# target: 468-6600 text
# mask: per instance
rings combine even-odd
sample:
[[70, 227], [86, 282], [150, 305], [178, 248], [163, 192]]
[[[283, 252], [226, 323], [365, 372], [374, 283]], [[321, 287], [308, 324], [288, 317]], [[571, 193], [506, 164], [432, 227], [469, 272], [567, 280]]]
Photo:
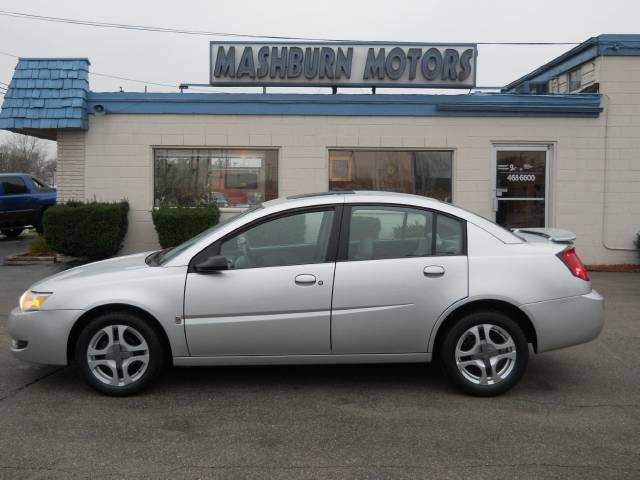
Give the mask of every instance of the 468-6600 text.
[[532, 182], [536, 180], [536, 175], [534, 174], [509, 174], [507, 177], [507, 181], [512, 182]]

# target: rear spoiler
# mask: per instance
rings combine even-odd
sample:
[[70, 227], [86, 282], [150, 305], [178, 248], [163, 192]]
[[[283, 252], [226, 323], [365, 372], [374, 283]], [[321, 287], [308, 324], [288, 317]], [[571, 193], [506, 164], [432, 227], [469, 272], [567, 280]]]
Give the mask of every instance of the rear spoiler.
[[553, 242], [571, 244], [576, 238], [576, 234], [570, 231], [554, 228], [519, 228], [515, 229], [512, 229], [513, 233], [522, 233], [535, 235], [543, 237]]

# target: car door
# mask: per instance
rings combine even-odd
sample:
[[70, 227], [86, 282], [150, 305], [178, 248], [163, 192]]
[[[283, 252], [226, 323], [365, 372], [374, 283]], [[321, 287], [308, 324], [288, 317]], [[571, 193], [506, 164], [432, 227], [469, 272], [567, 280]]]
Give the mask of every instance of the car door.
[[387, 205], [351, 205], [344, 208], [340, 248], [335, 274], [332, 313], [332, 352], [338, 354], [390, 353], [409, 353], [426, 352], [429, 335], [434, 324], [443, 311], [452, 304], [468, 295], [466, 243], [466, 226], [464, 221], [435, 211], [410, 207]]
[[229, 269], [214, 273], [204, 274], [188, 270], [185, 290], [185, 330], [190, 352], [194, 356], [247, 355], [330, 354], [330, 314], [340, 206], [329, 206], [284, 213], [242, 228], [213, 245], [193, 260], [197, 261], [214, 253], [227, 257]]

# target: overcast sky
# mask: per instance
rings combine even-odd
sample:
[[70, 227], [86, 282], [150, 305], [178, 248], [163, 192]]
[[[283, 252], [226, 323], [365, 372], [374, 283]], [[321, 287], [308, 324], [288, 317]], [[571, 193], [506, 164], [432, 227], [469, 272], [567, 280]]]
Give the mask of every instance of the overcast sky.
[[[429, 42], [580, 42], [600, 33], [640, 33], [640, 2], [627, 0], [535, 1], [503, 1], [459, 0], [452, 2], [425, 0], [318, 0], [256, 0], [210, 1], [113, 0], [98, 2], [83, 0], [48, 1], [44, 0], [1, 0], [0, 10], [76, 19], [199, 30], [302, 37]], [[160, 83], [208, 83], [208, 41], [222, 38], [162, 33], [131, 31], [53, 23], [0, 16], [0, 51], [27, 57], [88, 57], [91, 62], [90, 71]], [[504, 85], [569, 49], [571, 46], [479, 46], [477, 82], [479, 86]], [[97, 91], [116, 91], [121, 86], [127, 91], [142, 91], [145, 85], [93, 75], [89, 78], [91, 89]], [[10, 82], [17, 59], [0, 54], [0, 82]], [[149, 91], [177, 91], [173, 89], [149, 85]]]

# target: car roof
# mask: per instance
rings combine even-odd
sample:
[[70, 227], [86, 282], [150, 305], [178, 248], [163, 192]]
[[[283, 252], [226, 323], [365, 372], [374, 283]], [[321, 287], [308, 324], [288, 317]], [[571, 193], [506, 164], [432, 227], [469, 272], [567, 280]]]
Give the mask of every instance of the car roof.
[[402, 193], [381, 191], [349, 190], [347, 191], [334, 191], [300, 194], [293, 195], [264, 202], [263, 206], [268, 209], [275, 207], [282, 209], [310, 206], [333, 203], [382, 203], [419, 206], [438, 209], [446, 208], [449, 204], [445, 203], [433, 198], [417, 195]]

